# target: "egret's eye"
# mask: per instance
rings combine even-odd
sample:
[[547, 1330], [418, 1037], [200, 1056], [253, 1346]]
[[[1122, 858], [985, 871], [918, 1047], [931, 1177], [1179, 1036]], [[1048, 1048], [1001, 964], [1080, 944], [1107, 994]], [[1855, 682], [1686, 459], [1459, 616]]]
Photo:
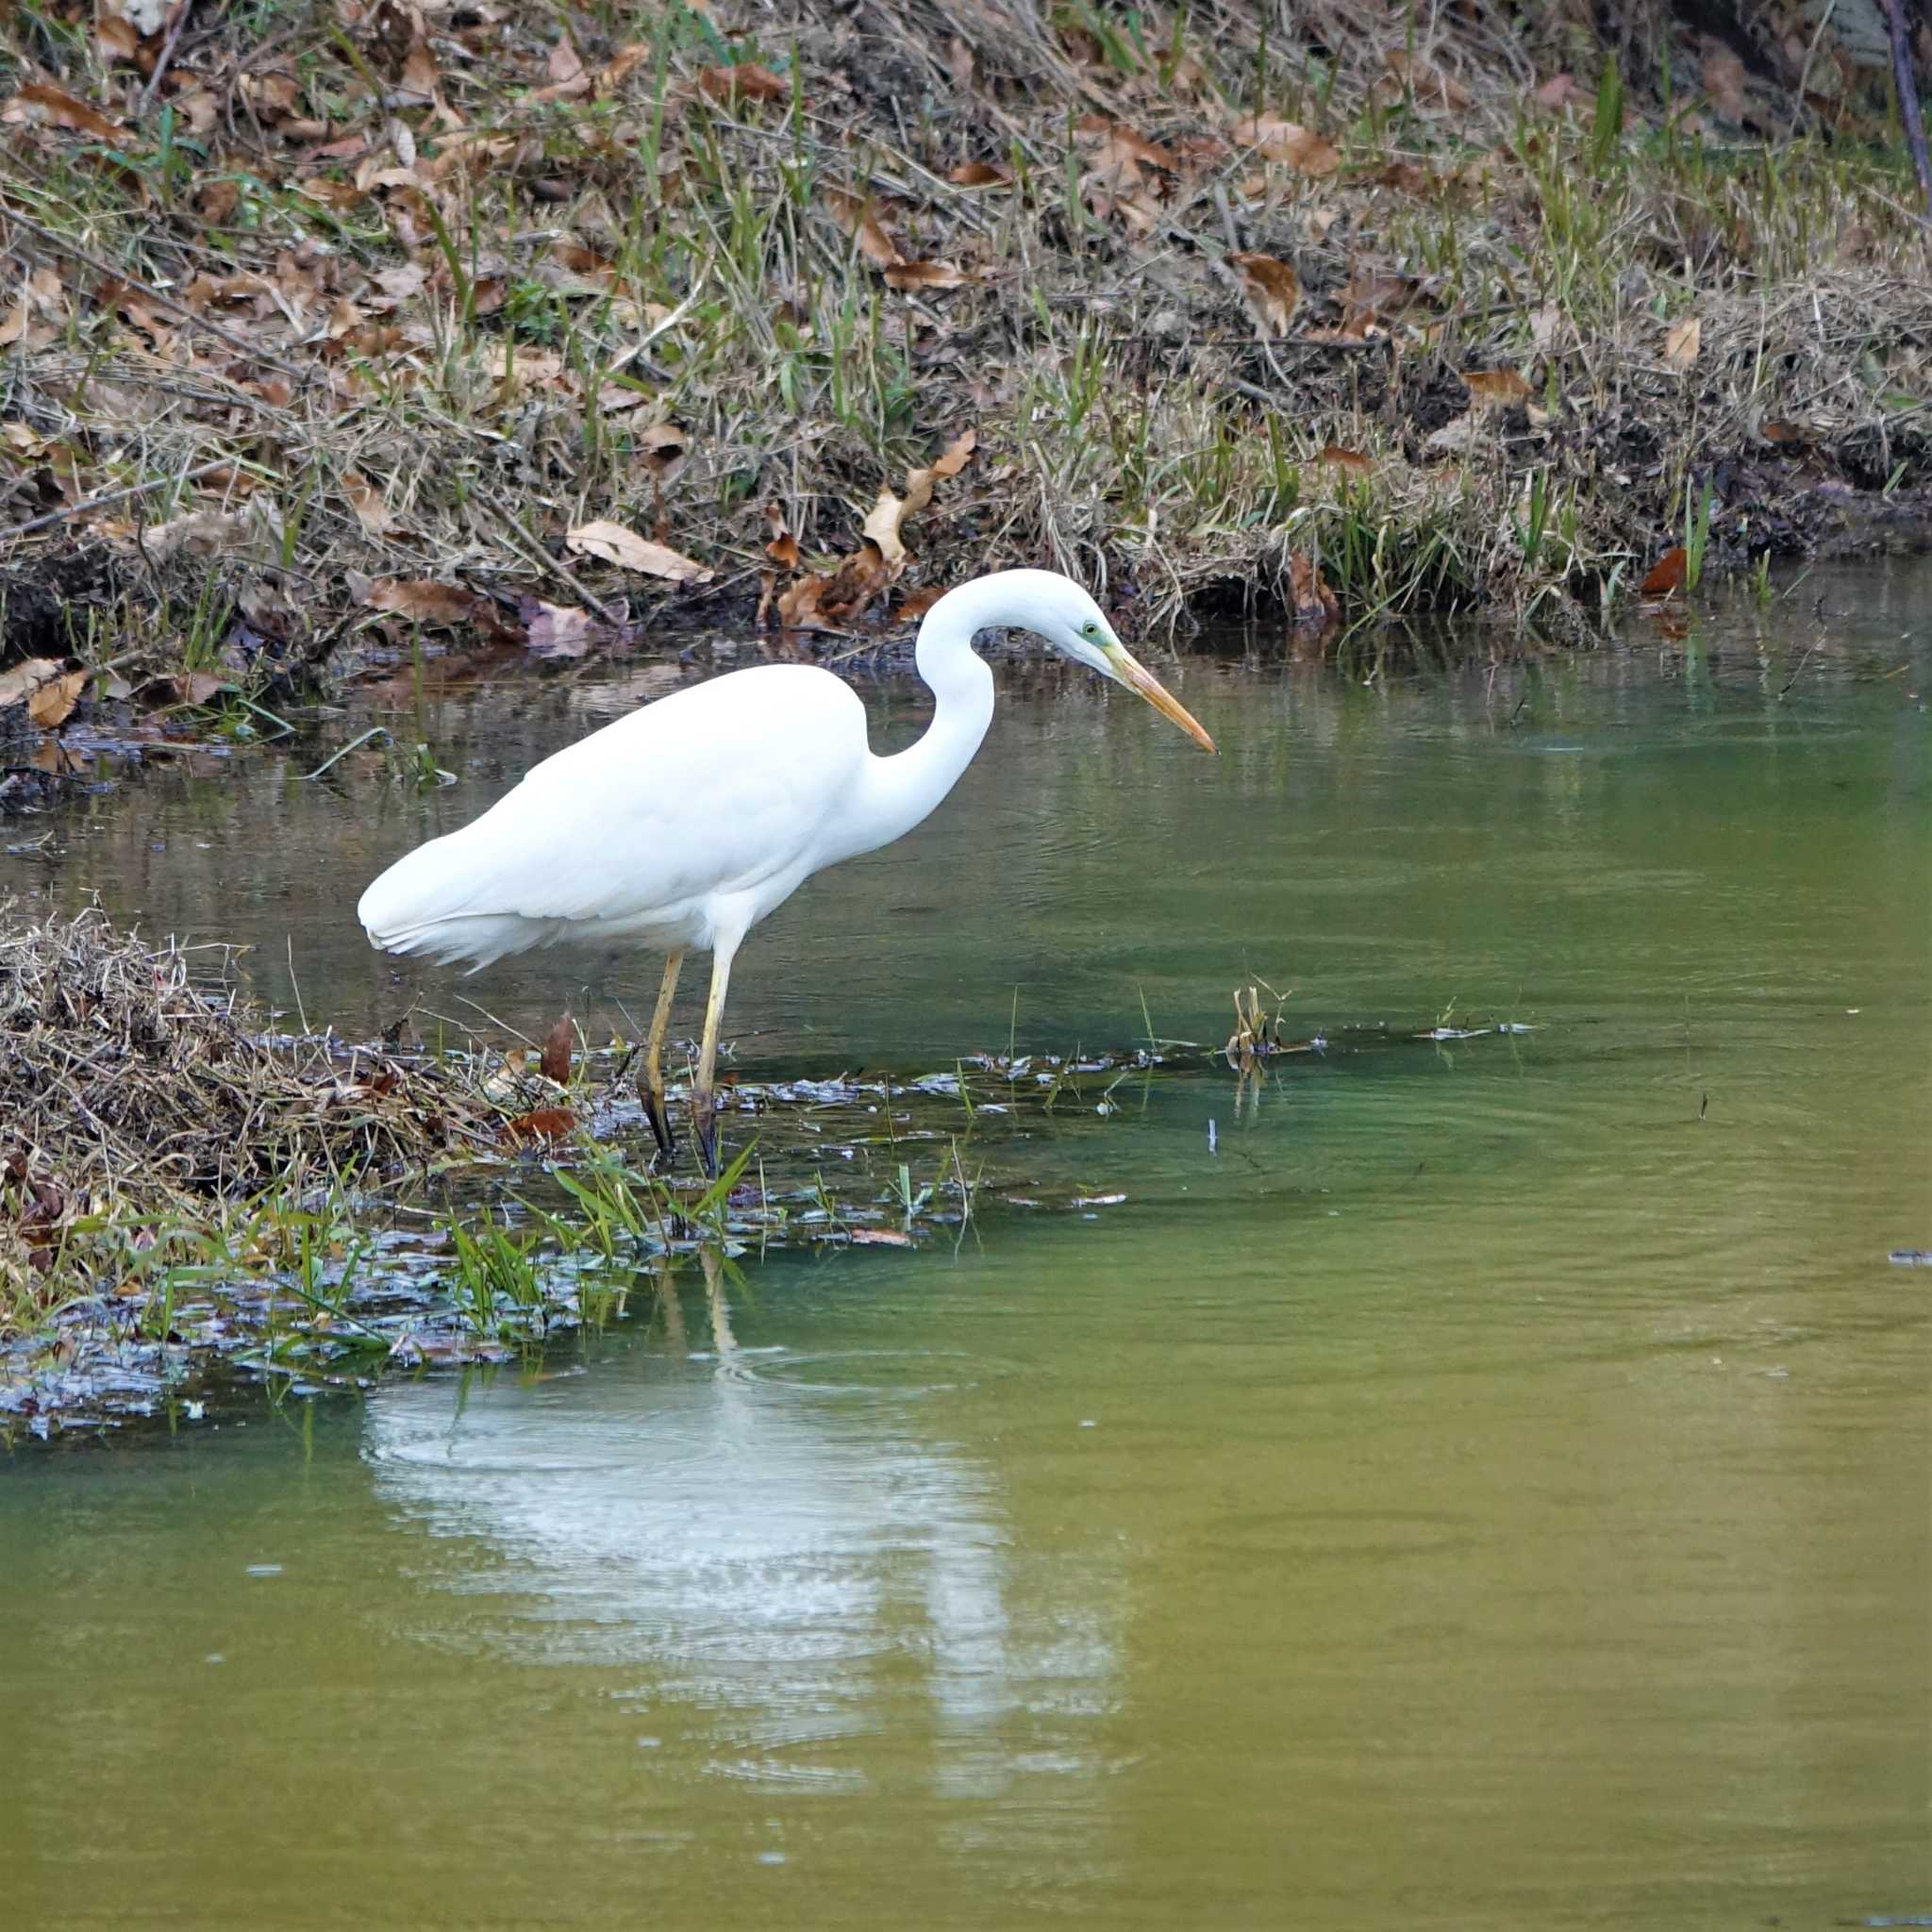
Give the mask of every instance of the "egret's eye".
[[1081, 634], [1085, 637], [1092, 640], [1099, 641], [1101, 634], [1100, 627], [1097, 623], [1090, 621], [1083, 625]]

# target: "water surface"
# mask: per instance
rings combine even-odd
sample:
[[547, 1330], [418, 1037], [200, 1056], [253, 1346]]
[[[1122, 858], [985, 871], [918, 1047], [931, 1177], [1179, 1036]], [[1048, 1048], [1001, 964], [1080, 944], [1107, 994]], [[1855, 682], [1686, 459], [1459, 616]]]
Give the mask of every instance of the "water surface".
[[[977, 1047], [1128, 1044], [1141, 1030], [1217, 1039], [1239, 978], [1287, 989], [1295, 1030], [1506, 1017], [1534, 1032], [1285, 1062], [1240, 1112], [1224, 1071], [1166, 1075], [998, 1152], [1125, 1199], [1056, 1214], [991, 1203], [957, 1249], [791, 1255], [638, 1290], [630, 1319], [515, 1373], [383, 1383], [364, 1402], [265, 1403], [0, 1463], [0, 1867], [18, 1924], [475, 1924], [1814, 1925], [1932, 1910], [1927, 1280], [1887, 1254], [1931, 1245], [1932, 902], [1923, 574], [1826, 583], [1839, 616], [1822, 633], [1800, 604], [1547, 665], [1349, 680], [1251, 662], [1191, 660], [1179, 688], [1226, 753], [1210, 761], [1137, 705], [1039, 674], [1007, 675], [994, 734], [956, 797], [903, 846], [818, 880], [753, 938], [733, 982], [741, 1065], [939, 1067]], [[541, 954], [467, 981], [370, 956], [350, 918], [360, 883], [415, 839], [475, 811], [530, 759], [678, 675], [653, 667], [403, 707], [459, 785], [424, 795], [359, 754], [313, 785], [314, 748], [130, 778], [7, 873], [15, 891], [257, 944], [247, 968], [266, 996], [362, 1035], [409, 1005], [541, 1030], [567, 995], [595, 1028], [638, 1008], [654, 961]], [[917, 728], [910, 686], [874, 694], [882, 736]]]

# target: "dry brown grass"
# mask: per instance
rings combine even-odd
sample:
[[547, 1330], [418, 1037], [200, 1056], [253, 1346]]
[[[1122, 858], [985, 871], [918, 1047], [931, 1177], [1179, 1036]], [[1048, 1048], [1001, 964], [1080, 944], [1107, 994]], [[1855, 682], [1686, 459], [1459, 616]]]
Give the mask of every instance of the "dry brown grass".
[[297, 1202], [308, 1189], [388, 1182], [497, 1143], [500, 1116], [442, 1066], [416, 1066], [375, 1053], [344, 1050], [328, 1036], [269, 1036], [263, 1016], [240, 999], [226, 979], [227, 948], [152, 945], [95, 913], [28, 922], [10, 902], [0, 909], [0, 1335], [42, 1310], [47, 1294], [69, 1295], [87, 1284], [111, 1286], [114, 1272], [180, 1229], [199, 1227], [225, 1205], [268, 1192]]

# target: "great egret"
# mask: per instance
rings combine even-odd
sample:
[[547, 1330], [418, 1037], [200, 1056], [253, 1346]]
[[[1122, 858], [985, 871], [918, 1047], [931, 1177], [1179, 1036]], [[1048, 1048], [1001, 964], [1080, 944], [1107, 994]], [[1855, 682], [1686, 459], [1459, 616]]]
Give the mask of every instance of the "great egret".
[[714, 1073], [719, 1032], [733, 958], [746, 934], [818, 870], [893, 841], [924, 821], [951, 790], [980, 745], [993, 714], [994, 679], [971, 646], [975, 633], [1002, 625], [1034, 632], [1058, 652], [1132, 690], [1212, 752], [1209, 735], [1124, 647], [1087, 591], [1056, 572], [1017, 570], [991, 575], [948, 591], [926, 613], [917, 638], [916, 667], [936, 698], [933, 723], [911, 748], [884, 758], [870, 752], [862, 703], [842, 680], [814, 666], [771, 665], [739, 671], [652, 702], [537, 764], [509, 793], [464, 828], [427, 842], [392, 864], [362, 893], [357, 915], [377, 949], [486, 965], [508, 954], [563, 940], [633, 939], [667, 954], [640, 1085], [662, 1158], [673, 1155], [660, 1058], [684, 953], [708, 947], [714, 957], [691, 1112], [707, 1170], [717, 1173]]

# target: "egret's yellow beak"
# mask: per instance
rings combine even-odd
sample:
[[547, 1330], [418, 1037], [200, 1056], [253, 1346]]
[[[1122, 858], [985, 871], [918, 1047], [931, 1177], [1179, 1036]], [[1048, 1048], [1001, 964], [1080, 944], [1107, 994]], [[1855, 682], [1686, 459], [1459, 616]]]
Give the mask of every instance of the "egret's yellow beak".
[[1104, 645], [1103, 650], [1114, 679], [1136, 692], [1208, 751], [1215, 752], [1217, 748], [1208, 734], [1177, 700], [1118, 641]]

